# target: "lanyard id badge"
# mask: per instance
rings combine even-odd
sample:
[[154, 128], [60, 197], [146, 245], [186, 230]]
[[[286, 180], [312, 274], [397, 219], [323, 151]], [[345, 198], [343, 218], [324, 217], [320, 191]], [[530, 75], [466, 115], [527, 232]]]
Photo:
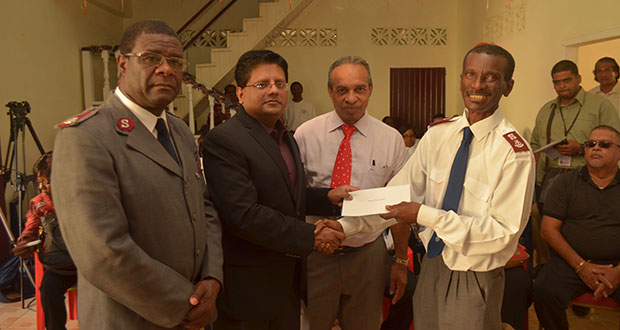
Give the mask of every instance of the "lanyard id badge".
[[572, 157], [571, 156], [563, 155], [558, 158], [558, 166], [563, 167], [570, 167], [571, 165], [571, 161]]

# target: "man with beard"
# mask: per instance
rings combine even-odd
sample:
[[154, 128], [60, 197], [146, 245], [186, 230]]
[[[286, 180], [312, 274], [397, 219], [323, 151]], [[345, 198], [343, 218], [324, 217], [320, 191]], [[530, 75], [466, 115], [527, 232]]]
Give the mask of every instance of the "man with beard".
[[460, 89], [466, 109], [462, 116], [445, 120], [432, 126], [422, 138], [416, 151], [405, 167], [390, 181], [389, 186], [410, 184], [412, 201], [385, 207], [390, 211], [381, 216], [386, 219], [395, 218], [398, 222], [417, 223], [422, 227], [420, 236], [427, 250], [414, 296], [414, 324], [416, 330], [437, 329], [499, 329], [501, 322], [501, 303], [504, 290], [504, 266], [515, 252], [519, 237], [527, 223], [534, 189], [534, 159], [528, 145], [498, 109], [501, 96], [508, 96], [513, 88], [514, 58], [504, 49], [496, 45], [482, 44], [470, 50], [464, 58]]
[[617, 202], [620, 198], [620, 176], [617, 165], [620, 160], [620, 132], [609, 126], [598, 126], [593, 129], [584, 145], [586, 165], [559, 176], [551, 188], [544, 206], [541, 233], [552, 249], [551, 258], [543, 267], [534, 284], [534, 304], [540, 324], [547, 330], [568, 329], [568, 324], [565, 312], [570, 300], [590, 290], [594, 291], [595, 297], [611, 297], [620, 303], [620, 293], [617, 289], [620, 284], [620, 240], [620, 210], [617, 206]]

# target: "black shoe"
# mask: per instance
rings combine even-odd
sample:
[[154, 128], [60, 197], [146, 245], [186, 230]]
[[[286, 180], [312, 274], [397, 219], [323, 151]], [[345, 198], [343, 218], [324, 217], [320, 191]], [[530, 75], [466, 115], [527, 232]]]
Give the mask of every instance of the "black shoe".
[[588, 307], [573, 305], [571, 307], [575, 315], [579, 317], [584, 317], [588, 315], [590, 311], [590, 308]]

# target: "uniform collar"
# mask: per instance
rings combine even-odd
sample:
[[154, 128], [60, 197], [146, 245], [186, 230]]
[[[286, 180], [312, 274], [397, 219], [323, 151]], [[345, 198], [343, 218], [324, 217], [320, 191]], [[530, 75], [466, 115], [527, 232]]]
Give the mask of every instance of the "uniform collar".
[[[352, 124], [356, 127], [356, 131], [360, 132], [363, 136], [367, 136], [370, 130], [371, 124], [371, 119], [366, 110], [364, 114], [356, 123]], [[334, 110], [328, 114], [327, 125], [328, 132], [332, 132], [340, 128], [341, 126], [346, 124], [338, 115]]]
[[169, 130], [166, 115], [165, 116], [166, 111], [162, 111], [161, 116], [156, 116], [152, 113], [137, 104], [130, 99], [117, 87], [114, 92], [114, 93], [119, 99], [137, 118], [147, 129], [150, 133], [154, 134], [157, 121], [160, 118], [162, 118]]
[[472, 125], [470, 125], [467, 118], [469, 110], [465, 109], [463, 115], [457, 121], [459, 131], [466, 127], [470, 127], [475, 139], [479, 141], [486, 137], [491, 131], [493, 131], [504, 118], [503, 114], [500, 111], [499, 106], [492, 115], [477, 122]]

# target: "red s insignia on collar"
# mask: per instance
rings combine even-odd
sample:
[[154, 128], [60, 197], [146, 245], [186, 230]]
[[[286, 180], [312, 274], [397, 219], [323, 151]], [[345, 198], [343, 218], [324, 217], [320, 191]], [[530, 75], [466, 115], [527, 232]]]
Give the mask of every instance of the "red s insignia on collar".
[[124, 131], [129, 131], [133, 129], [134, 125], [134, 123], [132, 119], [130, 118], [119, 118], [117, 122], [118, 128]]

